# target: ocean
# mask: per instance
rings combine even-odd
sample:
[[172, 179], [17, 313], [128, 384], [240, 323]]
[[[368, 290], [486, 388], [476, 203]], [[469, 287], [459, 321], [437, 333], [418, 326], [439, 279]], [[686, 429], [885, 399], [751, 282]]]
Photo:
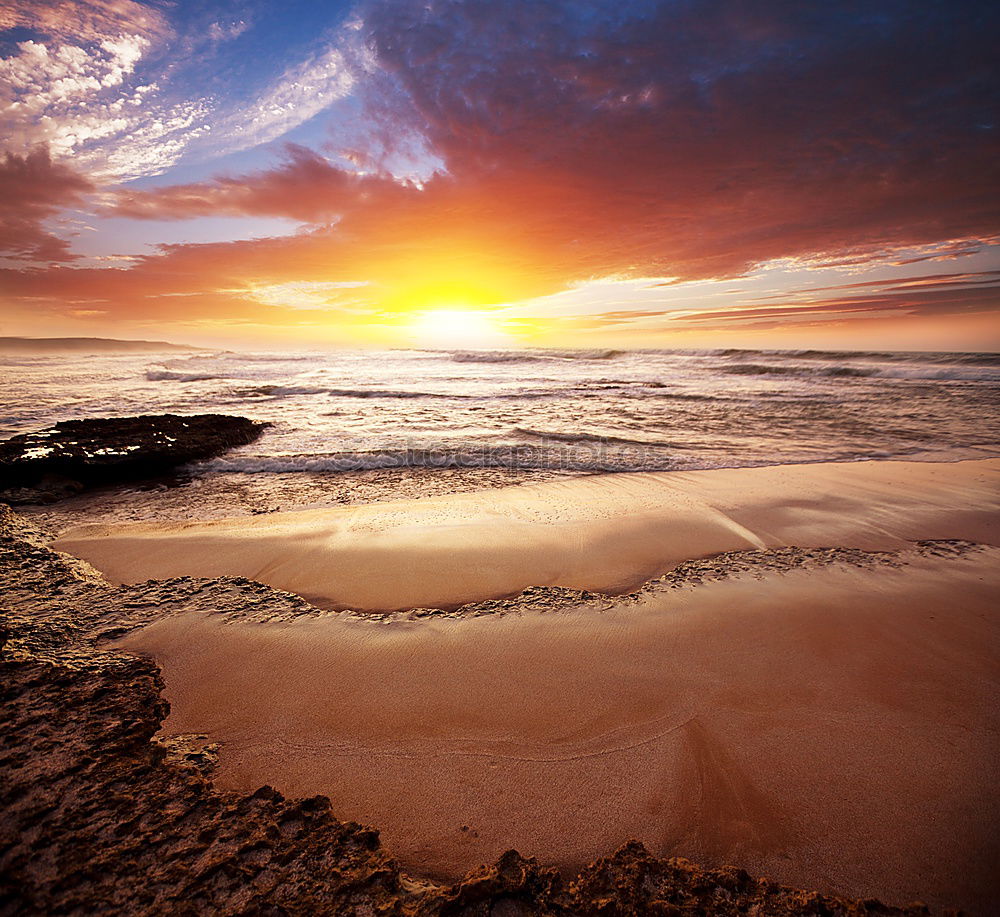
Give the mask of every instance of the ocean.
[[951, 460], [1000, 456], [1000, 354], [727, 350], [395, 351], [276, 352], [196, 352], [190, 353], [15, 356], [0, 357], [0, 437], [43, 429], [62, 419], [151, 413], [230, 413], [272, 423], [259, 441], [192, 468], [194, 472], [230, 471], [263, 474], [306, 471], [344, 471], [411, 466], [558, 469], [572, 472], [677, 470], [868, 459]]

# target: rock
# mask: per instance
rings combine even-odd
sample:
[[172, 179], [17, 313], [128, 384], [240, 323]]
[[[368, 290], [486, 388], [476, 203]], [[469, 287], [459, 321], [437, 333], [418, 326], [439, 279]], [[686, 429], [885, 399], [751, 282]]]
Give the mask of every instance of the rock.
[[0, 500], [10, 503], [54, 502], [88, 487], [154, 478], [168, 474], [184, 463], [213, 457], [228, 449], [255, 441], [267, 425], [241, 417], [215, 414], [184, 416], [166, 414], [121, 418], [107, 418], [63, 421], [44, 431], [19, 435], [0, 443]]

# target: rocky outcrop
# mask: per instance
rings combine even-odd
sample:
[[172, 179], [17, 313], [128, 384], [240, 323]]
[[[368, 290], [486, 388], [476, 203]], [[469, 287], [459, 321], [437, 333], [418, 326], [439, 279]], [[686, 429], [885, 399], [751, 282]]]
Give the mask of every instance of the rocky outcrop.
[[386, 904], [404, 894], [398, 870], [380, 850], [377, 832], [336, 821], [325, 798], [288, 801], [265, 786], [250, 796], [216, 793], [191, 754], [178, 755], [150, 740], [168, 711], [157, 668], [147, 661], [122, 657], [116, 664], [74, 668], [37, 661], [4, 661], [0, 667], [0, 772], [4, 773], [0, 795], [0, 872], [8, 883], [2, 912], [23, 914], [256, 913], [266, 905], [274, 913], [348, 912], [354, 902]]
[[121, 418], [90, 419], [63, 421], [44, 431], [19, 435], [0, 443], [0, 500], [10, 503], [50, 502], [94, 486], [160, 477], [189, 462], [213, 457], [228, 449], [255, 441], [267, 425], [241, 417], [213, 414], [182, 416], [166, 414]]
[[202, 609], [257, 617], [316, 612], [300, 599], [245, 580], [168, 581], [118, 587], [105, 582], [83, 562], [48, 549], [39, 533], [7, 507], [0, 506], [0, 915], [36, 915], [60, 913], [153, 915], [252, 914], [283, 915], [609, 915], [915, 915], [928, 913], [920, 906], [902, 909], [791, 889], [736, 869], [705, 870], [684, 860], [654, 858], [639, 843], [630, 843], [566, 881], [557, 870], [510, 851], [450, 886], [408, 876], [381, 846], [377, 830], [337, 820], [327, 798], [288, 799], [266, 786], [249, 795], [219, 791], [211, 780], [217, 749], [198, 736], [156, 737], [169, 709], [158, 668], [149, 660], [102, 648], [99, 641], [166, 614]]

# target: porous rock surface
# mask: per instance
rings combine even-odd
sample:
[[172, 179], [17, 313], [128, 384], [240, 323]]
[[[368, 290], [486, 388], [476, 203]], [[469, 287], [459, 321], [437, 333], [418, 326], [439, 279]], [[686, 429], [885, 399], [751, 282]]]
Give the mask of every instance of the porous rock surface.
[[47, 549], [41, 536], [9, 509], [0, 505], [0, 838], [0, 915], [70, 914], [453, 915], [905, 915], [927, 913], [919, 906], [902, 909], [790, 889], [732, 868], [706, 870], [681, 859], [655, 859], [639, 843], [630, 843], [566, 881], [556, 870], [510, 851], [449, 887], [408, 876], [381, 846], [377, 830], [337, 820], [326, 797], [288, 800], [267, 786], [249, 794], [217, 791], [211, 779], [216, 749], [197, 735], [159, 739], [155, 736], [168, 712], [160, 672], [151, 660], [101, 648], [100, 640], [161, 616], [210, 606], [248, 615], [318, 613], [299, 599], [244, 580], [152, 582], [135, 586], [110, 586], [83, 562]]
[[46, 430], [15, 436], [0, 443], [0, 500], [10, 503], [50, 502], [94, 486], [158, 477], [169, 473], [184, 463], [212, 457], [228, 449], [255, 441], [267, 425], [243, 417], [215, 414], [184, 416], [166, 414], [119, 418], [102, 418], [63, 421]]

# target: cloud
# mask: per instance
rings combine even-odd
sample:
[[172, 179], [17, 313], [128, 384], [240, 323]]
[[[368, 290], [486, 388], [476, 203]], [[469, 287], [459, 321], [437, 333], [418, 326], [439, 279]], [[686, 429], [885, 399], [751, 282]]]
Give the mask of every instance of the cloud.
[[[401, 130], [419, 124], [430, 150], [444, 162], [448, 172], [403, 195], [392, 181], [362, 182], [299, 149], [274, 171], [123, 198], [121, 212], [148, 218], [197, 215], [212, 205], [224, 212], [278, 215], [319, 222], [338, 215], [345, 231], [374, 225], [370, 214], [398, 205], [418, 237], [448, 223], [491, 222], [497, 236], [532, 238], [573, 278], [638, 272], [688, 277], [738, 274], [763, 261], [850, 249], [866, 252], [995, 234], [1000, 226], [997, 130], [990, 120], [997, 65], [978, 17], [936, 8], [877, 16], [868, 4], [838, 4], [836, 9], [805, 11], [782, 2], [750, 6], [731, 0], [661, 6], [633, 19], [583, 18], [576, 3], [514, 2], [502, 4], [386, 2], [370, 7], [365, 30], [381, 69], [393, 73], [396, 98], [381, 98], [379, 118], [394, 117]], [[315, 182], [315, 202], [302, 199], [309, 182]]]
[[54, 157], [72, 157], [76, 166], [103, 180], [128, 180], [161, 173], [188, 156], [212, 157], [273, 140], [349, 93], [354, 80], [346, 48], [356, 29], [322, 34], [298, 53], [299, 60], [275, 72], [264, 62], [270, 57], [254, 46], [262, 64], [248, 75], [234, 67], [230, 77], [220, 50], [252, 29], [250, 19], [219, 17], [219, 10], [184, 10], [168, 6], [176, 21], [171, 23], [159, 8], [122, 0], [65, 0], [54, 3], [29, 2], [0, 13], [0, 28], [25, 27], [34, 37], [17, 43], [0, 62], [0, 124], [6, 149], [23, 154], [39, 143], [48, 143]]
[[210, 23], [207, 32], [209, 39], [213, 42], [221, 42], [230, 41], [240, 36], [250, 28], [250, 22], [243, 19], [227, 22], [214, 21]]
[[108, 212], [117, 216], [155, 220], [179, 220], [211, 215], [280, 216], [315, 224], [330, 222], [348, 210], [353, 210], [366, 200], [377, 196], [384, 205], [390, 195], [404, 195], [406, 191], [385, 177], [353, 174], [335, 166], [313, 150], [294, 144], [285, 144], [285, 163], [276, 168], [238, 177], [222, 176], [210, 182], [170, 186], [150, 191], [129, 189], [108, 195]]
[[332, 43], [285, 70], [254, 100], [219, 120], [213, 129], [212, 141], [215, 146], [221, 146], [228, 152], [245, 149], [274, 140], [328, 108], [333, 102], [347, 96], [354, 86], [355, 78], [343, 47]]
[[[119, 215], [145, 219], [183, 219], [209, 215], [284, 216], [306, 223], [309, 230], [291, 238], [165, 248], [123, 272], [108, 272], [107, 296], [123, 311], [151, 308], [157, 290], [232, 290], [244, 285], [367, 279], [366, 295], [401, 304], [422, 302], [435, 275], [478, 302], [504, 303], [553, 293], [592, 278], [670, 277], [676, 282], [740, 276], [760, 265], [781, 261], [866, 265], [885, 252], [927, 250], [916, 258], [952, 257], [1000, 234], [1000, 145], [995, 106], [998, 66], [992, 39], [1000, 13], [977, 1], [916, 5], [888, 0], [817, 5], [778, 0], [754, 4], [733, 0], [644, 4], [525, 0], [456, 2], [384, 0], [365, 4], [355, 29], [360, 65], [336, 42], [291, 68], [240, 117], [222, 124], [224, 138], [245, 129], [248, 143], [274, 136], [352, 90], [366, 106], [358, 116], [384, 153], [393, 136], [419, 138], [419, 147], [442, 168], [419, 183], [400, 182], [364, 149], [339, 149], [362, 168], [344, 169], [315, 152], [293, 145], [275, 168], [151, 190], [119, 192], [108, 205]], [[973, 293], [936, 291], [938, 305], [972, 301]], [[214, 298], [204, 305], [230, 309], [234, 300]]]
[[20, 0], [0, 8], [0, 31], [20, 27], [40, 32], [59, 40], [99, 42], [110, 36], [125, 34], [139, 35], [149, 40], [162, 39], [171, 33], [167, 19], [158, 8], [131, 0]]
[[[797, 294], [806, 294], [863, 288], [872, 290], [887, 289], [894, 291], [909, 291], [915, 288], [949, 288], [981, 285], [993, 288], [1000, 286], [1000, 271], [980, 271], [968, 273], [945, 273], [912, 277], [877, 280], [867, 280], [828, 286], [804, 288], [796, 291]], [[788, 296], [788, 292], [772, 294], [772, 298], [777, 297]]]
[[68, 243], [52, 234], [44, 226], [44, 222], [65, 207], [78, 203], [93, 187], [90, 181], [65, 165], [53, 162], [45, 148], [41, 147], [24, 156], [8, 153], [0, 160], [0, 251], [10, 257], [52, 262], [72, 260]]
[[702, 309], [689, 303], [657, 310], [621, 310], [601, 312], [592, 317], [598, 327], [639, 322], [650, 328], [664, 330], [709, 326], [720, 329], [791, 327], [806, 324], [811, 326], [867, 319], [873, 316], [940, 318], [995, 312], [1000, 298], [1000, 271], [926, 275], [788, 290], [751, 299], [732, 296], [738, 303]]
[[893, 291], [855, 296], [835, 297], [812, 303], [794, 303], [772, 306], [756, 306], [686, 315], [683, 320], [725, 324], [730, 320], [740, 323], [758, 322], [762, 319], [779, 319], [793, 322], [806, 318], [814, 321], [818, 318], [839, 319], [845, 314], [893, 312], [925, 316], [946, 316], [972, 312], [987, 312], [996, 310], [999, 287], [995, 281], [986, 291], [962, 285], [941, 285], [933, 290]]
[[55, 158], [73, 159], [75, 167], [89, 172], [94, 178], [129, 178], [161, 170], [172, 164], [199, 134], [206, 132], [207, 99], [164, 100], [161, 85], [138, 77], [139, 64], [173, 34], [161, 12], [131, 2], [65, 2], [51, 5], [27, 3], [16, 15], [0, 21], [28, 27], [42, 37], [18, 42], [15, 51], [0, 60], [0, 124], [8, 151], [23, 154], [40, 144], [46, 144]]
[[[526, 230], [561, 249], [575, 239], [596, 273], [632, 272], [696, 275], [738, 273], [763, 260], [848, 248], [927, 243], [995, 233], [1000, 225], [1000, 183], [995, 98], [999, 72], [986, 28], [998, 16], [979, 3], [913, 8], [893, 3], [842, 3], [819, 7], [779, 2], [748, 5], [730, 0], [658, 5], [629, 19], [627, 4], [588, 20], [574, 3], [428, 4], [389, 2], [374, 11], [367, 26], [381, 65], [393, 72], [406, 92], [399, 106], [416, 110], [429, 142], [458, 186], [519, 206]], [[618, 238], [627, 240], [628, 251], [615, 251]]]

